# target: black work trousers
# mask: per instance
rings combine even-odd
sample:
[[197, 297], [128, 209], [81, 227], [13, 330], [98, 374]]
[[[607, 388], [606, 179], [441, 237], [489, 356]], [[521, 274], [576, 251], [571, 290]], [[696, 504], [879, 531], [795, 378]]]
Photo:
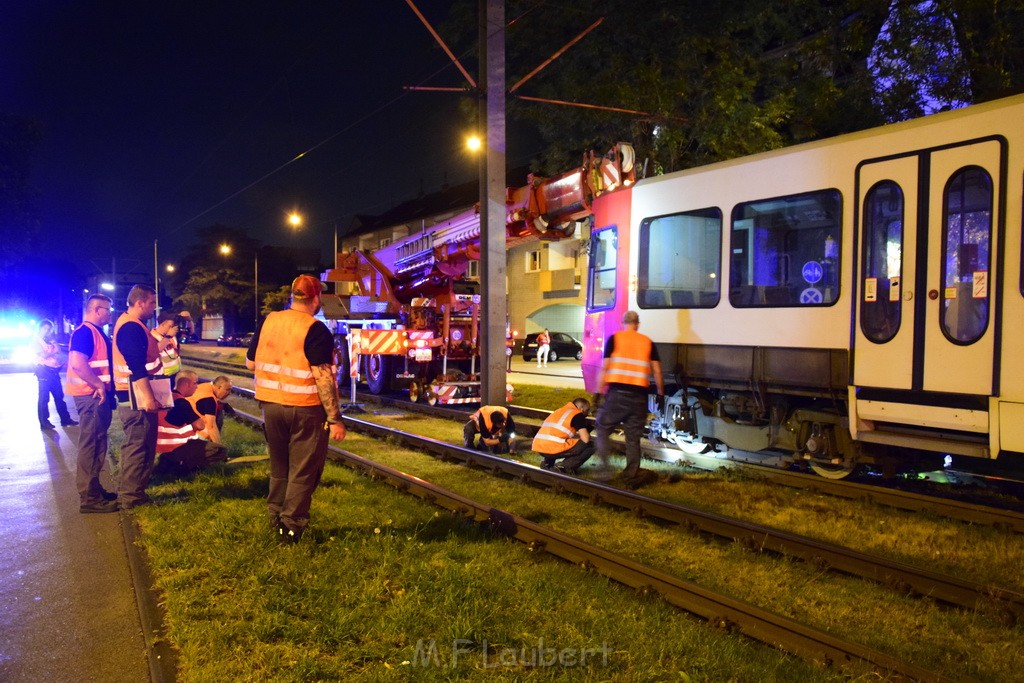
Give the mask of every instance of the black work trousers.
[[261, 405], [264, 421], [264, 429], [270, 460], [270, 477], [268, 501], [268, 513], [272, 527], [281, 524], [300, 535], [308, 525], [312, 496], [320, 482], [325, 464], [329, 437], [325, 409], [321, 406], [288, 406], [264, 401]]
[[40, 426], [45, 426], [49, 419], [49, 401], [52, 394], [62, 425], [72, 422], [66, 403], [59, 373], [59, 369], [37, 364], [35, 371], [39, 386], [37, 409]]
[[92, 394], [85, 396], [73, 396], [80, 424], [78, 437], [77, 472], [76, 481], [80, 499], [80, 504], [84, 506], [103, 502], [103, 489], [98, 479], [108, 452], [108, 432], [112, 419], [112, 411], [109, 399], [102, 401]]

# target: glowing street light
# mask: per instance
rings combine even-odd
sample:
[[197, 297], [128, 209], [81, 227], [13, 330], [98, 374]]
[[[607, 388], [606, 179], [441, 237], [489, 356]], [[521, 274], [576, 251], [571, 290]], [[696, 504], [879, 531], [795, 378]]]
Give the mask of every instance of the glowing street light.
[[476, 135], [470, 135], [466, 141], [466, 145], [468, 149], [472, 152], [478, 152], [482, 147], [482, 141], [480, 137]]
[[101, 288], [106, 291], [114, 291], [115, 287], [114, 284], [108, 282], [104, 282], [100, 284]]
[[221, 254], [226, 256], [232, 254], [232, 247], [228, 244], [224, 243], [219, 246], [219, 251]]
[[292, 211], [287, 218], [288, 223], [294, 228], [302, 227], [303, 220], [302, 216], [298, 212]]
[[177, 270], [174, 264], [167, 264], [165, 268], [167, 273], [173, 273]]

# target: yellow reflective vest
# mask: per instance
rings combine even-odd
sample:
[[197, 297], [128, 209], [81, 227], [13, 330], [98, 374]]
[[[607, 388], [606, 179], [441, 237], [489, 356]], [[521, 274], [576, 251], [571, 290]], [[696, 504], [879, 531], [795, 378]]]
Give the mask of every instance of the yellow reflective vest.
[[631, 330], [622, 330], [613, 335], [614, 342], [613, 349], [604, 378], [607, 384], [615, 383], [619, 384], [632, 385], [645, 388], [649, 387], [651, 375], [651, 352], [653, 344], [649, 338], [638, 332]]
[[544, 421], [537, 433], [532, 443], [532, 451], [547, 455], [557, 455], [573, 448], [579, 440], [576, 430], [572, 428], [571, 424], [574, 418], [582, 412], [571, 402], [551, 413]]

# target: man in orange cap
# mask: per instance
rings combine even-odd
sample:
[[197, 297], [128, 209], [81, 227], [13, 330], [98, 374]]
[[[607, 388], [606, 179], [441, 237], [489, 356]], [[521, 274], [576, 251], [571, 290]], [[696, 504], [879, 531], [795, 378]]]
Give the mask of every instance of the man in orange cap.
[[346, 429], [341, 420], [340, 402], [333, 367], [333, 337], [326, 325], [314, 317], [321, 307], [322, 283], [311, 275], [299, 275], [291, 285], [292, 304], [288, 310], [270, 313], [254, 336], [247, 353], [247, 367], [255, 371], [255, 397], [261, 404], [270, 459], [268, 512], [271, 524], [281, 542], [297, 543], [307, 527], [312, 496], [320, 481], [325, 464], [329, 437], [340, 441], [346, 437]]

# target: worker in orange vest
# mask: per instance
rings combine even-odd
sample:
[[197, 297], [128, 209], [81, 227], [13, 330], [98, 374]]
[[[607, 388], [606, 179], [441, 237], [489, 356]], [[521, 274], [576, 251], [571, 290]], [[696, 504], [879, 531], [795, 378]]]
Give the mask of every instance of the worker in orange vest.
[[[556, 470], [566, 474], [577, 474], [579, 468], [594, 454], [596, 446], [590, 436], [587, 419], [591, 404], [586, 398], [578, 397], [571, 402], [551, 413], [543, 422], [532, 442], [532, 450], [543, 456], [542, 468]], [[563, 459], [562, 464], [556, 465], [557, 459]]]
[[606, 343], [603, 363], [598, 382], [598, 393], [605, 395], [596, 416], [596, 435], [597, 453], [604, 465], [608, 463], [609, 437], [612, 429], [620, 425], [624, 426], [625, 436], [626, 466], [621, 474], [622, 481], [629, 486], [638, 486], [643, 480], [640, 471], [641, 455], [640, 442], [646, 423], [650, 383], [653, 376], [659, 400], [665, 395], [661, 364], [657, 349], [650, 338], [638, 332], [640, 320], [636, 311], [627, 311], [622, 318], [623, 329], [611, 335]]
[[173, 394], [174, 408], [160, 411], [158, 422], [157, 447], [158, 459], [156, 471], [174, 476], [185, 476], [204, 469], [209, 465], [226, 459], [227, 449], [219, 440], [215, 442], [201, 437], [202, 430], [206, 427], [204, 416], [198, 413], [191, 399], [199, 386], [210, 386], [212, 384], [198, 385], [198, 375], [192, 370], [184, 370], [179, 373]]
[[500, 406], [489, 406], [485, 405], [472, 414], [464, 426], [464, 447], [494, 453], [501, 453], [512, 452], [515, 424], [507, 408]]
[[77, 471], [76, 481], [80, 499], [80, 513], [105, 513], [118, 511], [117, 494], [104, 490], [99, 478], [108, 450], [108, 432], [112, 419], [112, 406], [116, 404], [113, 388], [111, 365], [111, 342], [101, 328], [110, 322], [111, 299], [104, 294], [92, 294], [87, 301], [82, 323], [72, 333], [69, 345], [69, 357], [65, 391], [74, 401], [80, 422], [78, 438]]
[[232, 387], [232, 381], [226, 376], [220, 375], [211, 382], [206, 382], [199, 384], [194, 391], [186, 396], [193, 409], [203, 420], [203, 424], [200, 428], [198, 436], [216, 443], [222, 443], [220, 428], [223, 423], [223, 414], [225, 406], [224, 399], [230, 394]]
[[307, 527], [312, 496], [320, 481], [325, 464], [329, 437], [341, 441], [346, 436], [333, 366], [334, 339], [327, 325], [313, 317], [321, 308], [322, 282], [310, 275], [299, 275], [291, 284], [291, 305], [289, 309], [270, 313], [254, 336], [247, 353], [247, 367], [255, 371], [255, 397], [261, 404], [270, 459], [270, 474], [268, 512], [272, 526], [281, 542], [297, 543]]

